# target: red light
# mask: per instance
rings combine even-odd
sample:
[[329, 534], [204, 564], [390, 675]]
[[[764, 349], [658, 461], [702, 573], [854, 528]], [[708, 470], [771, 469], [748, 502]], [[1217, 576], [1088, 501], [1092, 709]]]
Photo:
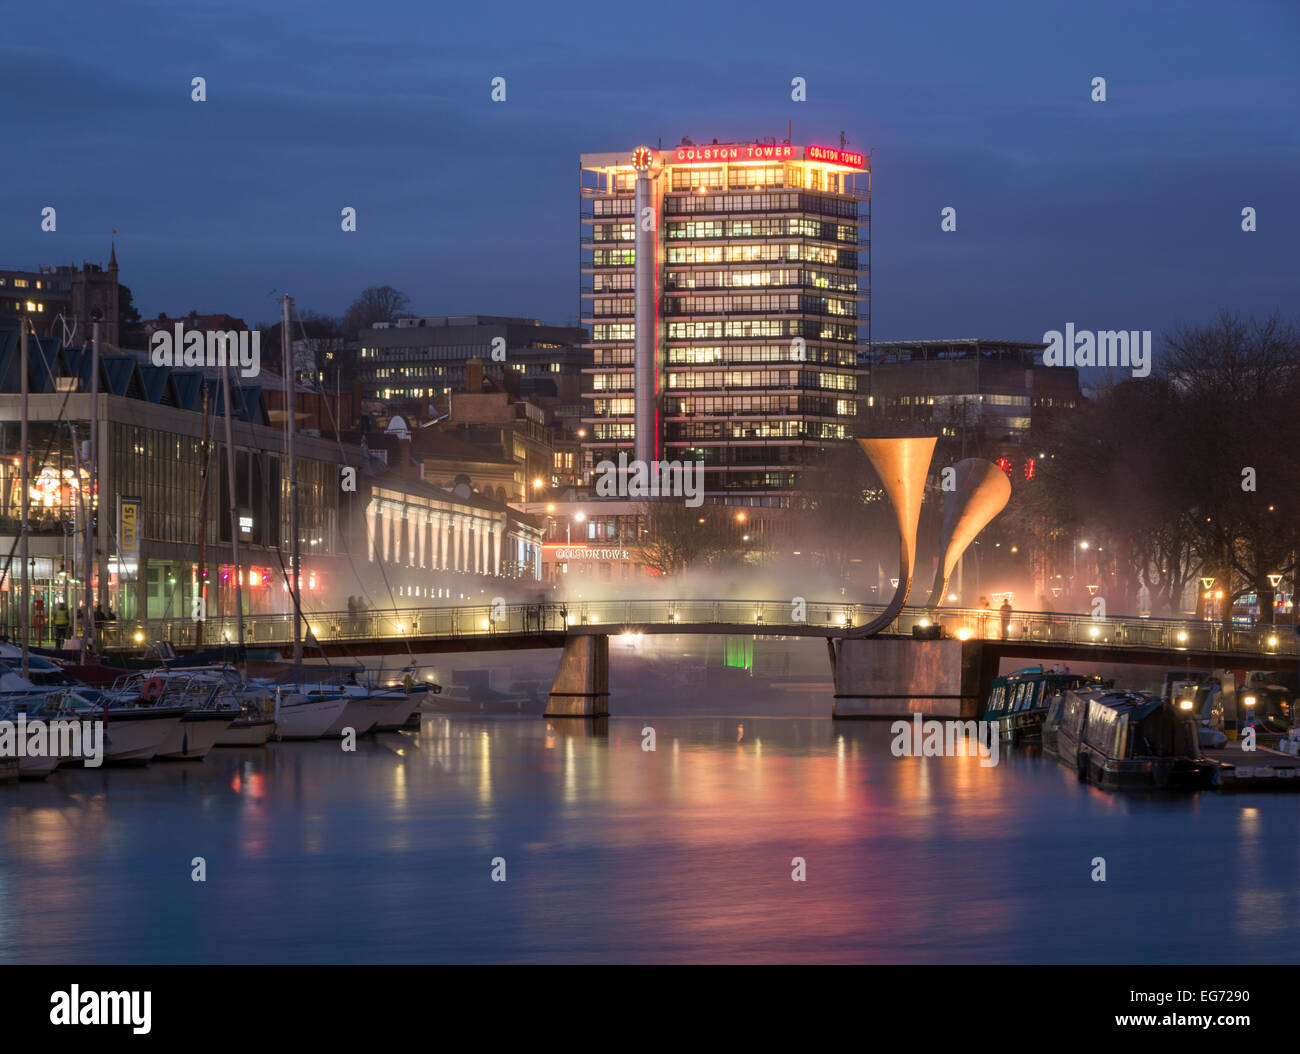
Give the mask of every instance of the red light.
[[1031, 480], [1034, 478], [1035, 468], [1034, 458], [1030, 458], [1025, 462], [1024, 472], [1026, 480]]
[[1012, 474], [1011, 463], [1007, 457], [999, 457], [996, 462], [997, 466], [1005, 473], [1009, 476]]

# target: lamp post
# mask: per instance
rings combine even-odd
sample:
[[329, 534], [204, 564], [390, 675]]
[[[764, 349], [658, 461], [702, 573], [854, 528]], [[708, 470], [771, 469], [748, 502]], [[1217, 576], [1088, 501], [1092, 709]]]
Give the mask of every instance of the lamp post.
[[1270, 586], [1273, 591], [1271, 610], [1270, 624], [1276, 626], [1276, 611], [1278, 600], [1278, 587], [1280, 586], [1283, 576], [1279, 573], [1271, 573], [1267, 575]]

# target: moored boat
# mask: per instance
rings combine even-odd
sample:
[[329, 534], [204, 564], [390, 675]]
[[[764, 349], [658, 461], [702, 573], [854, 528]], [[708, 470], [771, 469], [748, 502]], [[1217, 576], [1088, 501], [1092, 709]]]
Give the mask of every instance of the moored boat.
[[276, 731], [276, 720], [272, 717], [251, 716], [244, 714], [230, 723], [226, 728], [219, 733], [215, 746], [220, 747], [242, 747], [266, 745]]
[[532, 693], [510, 692], [504, 693], [481, 687], [474, 687], [464, 684], [454, 684], [443, 688], [440, 693], [426, 697], [420, 705], [421, 711], [428, 713], [495, 714], [541, 714], [544, 708], [544, 701]]
[[1092, 687], [1067, 690], [1063, 693], [1054, 749], [1059, 762], [1076, 773], [1078, 778], [1108, 789], [1150, 789], [1199, 790], [1213, 785], [1218, 766], [1201, 756], [1193, 715], [1149, 693]]
[[1054, 669], [1045, 671], [1040, 665], [993, 679], [982, 719], [997, 725], [999, 736], [1009, 743], [1031, 741], [1040, 738], [1051, 700], [1057, 694], [1069, 689], [1103, 683], [1098, 677]]
[[308, 740], [321, 738], [347, 708], [348, 700], [343, 696], [308, 696], [298, 693], [277, 693], [274, 717], [276, 728], [275, 737], [281, 740]]
[[158, 751], [157, 758], [167, 760], [200, 760], [208, 754], [226, 728], [240, 715], [240, 708], [229, 687], [220, 675], [213, 673], [194, 675], [176, 673], [167, 677], [155, 676], [146, 681], [146, 689], [153, 687], [142, 696], [142, 702], [157, 706], [188, 706], [180, 723], [169, 731]]
[[416, 711], [423, 694], [407, 694], [403, 692], [391, 698], [374, 725], [372, 731], [379, 732], [392, 732], [401, 730], [406, 724], [411, 714]]
[[189, 707], [143, 707], [126, 704], [112, 706], [80, 708], [74, 710], [85, 720], [103, 719], [104, 723], [104, 763], [142, 764], [154, 759], [173, 730], [178, 729]]
[[[325, 737], [341, 737], [347, 729], [352, 729], [356, 735], [365, 735], [373, 729], [380, 717], [388, 708], [392, 698], [384, 695], [371, 695], [367, 689], [366, 694], [350, 693], [345, 696], [347, 705], [344, 710], [324, 734]], [[321, 690], [328, 691], [328, 687]]]

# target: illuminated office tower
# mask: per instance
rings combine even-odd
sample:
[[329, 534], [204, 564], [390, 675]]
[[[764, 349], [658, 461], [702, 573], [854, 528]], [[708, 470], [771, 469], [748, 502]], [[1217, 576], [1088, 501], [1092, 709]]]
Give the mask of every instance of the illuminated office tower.
[[589, 466], [624, 453], [641, 460], [703, 460], [707, 500], [742, 505], [785, 506], [798, 490], [799, 469], [830, 442], [852, 439], [859, 395], [858, 351], [869, 326], [870, 170], [866, 156], [846, 149], [767, 142], [650, 148], [581, 157], [583, 321], [593, 329], [585, 452]]

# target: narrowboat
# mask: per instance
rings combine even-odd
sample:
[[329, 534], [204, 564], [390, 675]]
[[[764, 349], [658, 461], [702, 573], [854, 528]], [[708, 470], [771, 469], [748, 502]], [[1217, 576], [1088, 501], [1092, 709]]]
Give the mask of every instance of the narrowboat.
[[1000, 738], [1009, 743], [1039, 739], [1052, 697], [1068, 689], [1102, 684], [1100, 678], [1057, 670], [1044, 671], [1041, 665], [994, 678], [982, 719], [996, 724]]
[[1194, 715], [1148, 692], [1129, 692], [1100, 686], [1066, 690], [1061, 697], [1054, 749], [1057, 759], [1080, 778], [1107, 789], [1152, 789], [1197, 790], [1212, 786], [1218, 769], [1213, 762], [1201, 756]]

